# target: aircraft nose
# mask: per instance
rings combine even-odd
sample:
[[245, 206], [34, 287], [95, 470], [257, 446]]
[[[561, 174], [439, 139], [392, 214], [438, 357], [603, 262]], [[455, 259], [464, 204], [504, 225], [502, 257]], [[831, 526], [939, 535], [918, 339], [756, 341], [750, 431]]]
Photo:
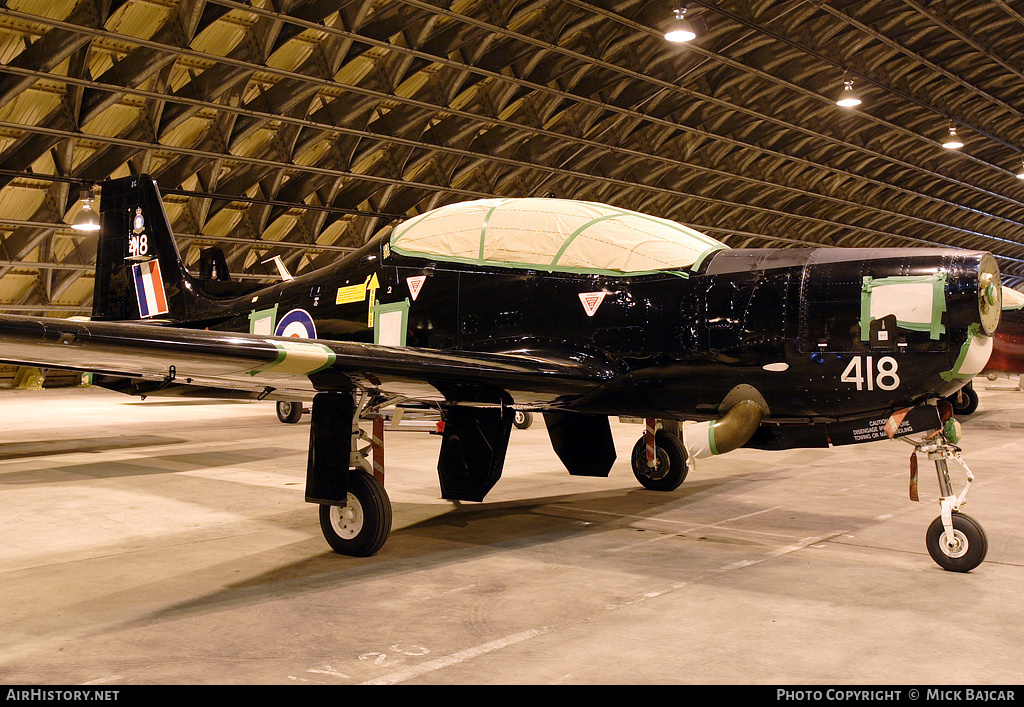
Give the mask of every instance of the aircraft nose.
[[988, 252], [938, 248], [934, 249], [816, 249], [808, 255], [801, 284], [800, 334], [802, 346], [807, 350], [822, 353], [862, 348], [874, 351], [935, 351], [956, 348], [975, 335], [990, 337], [994, 334], [1001, 314], [1001, 292], [999, 270], [994, 257]]
[[964, 256], [959, 266], [953, 266], [948, 269], [945, 295], [947, 303], [950, 330], [971, 329], [973, 333], [990, 337], [995, 334], [1001, 317], [1002, 307], [1002, 290], [998, 265], [994, 257], [985, 251]]
[[959, 273], [954, 270], [950, 273], [947, 289], [951, 345], [960, 347], [951, 351], [957, 356], [950, 370], [941, 373], [941, 377], [947, 382], [968, 380], [982, 371], [987, 363], [993, 348], [993, 336], [996, 332], [1002, 313], [1002, 291], [998, 266], [994, 257], [988, 253], [978, 253], [969, 259], [966, 267]]
[[998, 266], [994, 257], [986, 253], [983, 257], [979, 266], [978, 283], [978, 301], [981, 330], [988, 336], [994, 335], [1001, 317], [1002, 307], [1002, 290]]

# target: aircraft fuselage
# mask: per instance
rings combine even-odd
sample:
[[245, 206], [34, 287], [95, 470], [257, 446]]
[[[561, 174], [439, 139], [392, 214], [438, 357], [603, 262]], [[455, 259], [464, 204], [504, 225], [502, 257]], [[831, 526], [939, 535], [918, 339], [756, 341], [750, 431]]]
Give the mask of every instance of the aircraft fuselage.
[[[587, 397], [546, 397], [533, 391], [509, 391], [516, 404], [557, 407], [587, 413], [706, 419], [715, 417], [724, 398], [738, 385], [753, 385], [776, 419], [834, 419], [921, 402], [925, 397], [943, 397], [960, 387], [966, 374], [954, 370], [978, 318], [978, 272], [990, 255], [960, 250], [753, 249], [715, 252], [695, 271], [673, 271], [629, 277], [490, 267], [419, 259], [388, 252], [387, 241], [376, 240], [331, 267], [227, 301], [210, 298], [208, 315], [188, 324], [237, 331], [257, 331], [261, 315], [271, 319], [267, 332], [289, 335], [280, 325], [293, 312], [307, 312], [313, 330], [294, 329], [291, 335], [433, 349], [564, 356], [582, 366], [606, 372], [607, 382]], [[877, 320], [874, 332], [862, 333], [872, 320], [866, 313], [866, 282], [889, 281], [934, 281], [931, 320], [911, 328]]]

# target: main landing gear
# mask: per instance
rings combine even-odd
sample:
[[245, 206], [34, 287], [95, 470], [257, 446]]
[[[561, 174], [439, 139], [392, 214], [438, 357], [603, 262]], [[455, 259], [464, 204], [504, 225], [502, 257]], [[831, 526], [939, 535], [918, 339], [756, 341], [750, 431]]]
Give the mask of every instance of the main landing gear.
[[293, 424], [299, 422], [305, 410], [302, 402], [298, 401], [278, 401], [276, 404], [276, 413], [278, 418], [282, 423]]
[[645, 433], [634, 445], [631, 456], [631, 466], [635, 477], [645, 488], [658, 491], [672, 491], [679, 487], [686, 478], [688, 471], [686, 451], [678, 435], [665, 430], [656, 428], [656, 420], [647, 419]]
[[635, 445], [632, 454], [632, 468], [635, 476], [645, 488], [662, 491], [672, 491], [685, 480], [692, 460], [723, 454], [745, 445], [758, 430], [767, 408], [757, 391], [738, 385], [723, 401], [724, 413], [716, 420], [697, 423], [690, 430], [690, 441], [685, 441], [683, 423], [678, 420], [661, 419], [661, 430], [658, 419], [648, 417], [645, 421], [645, 434]]
[[[310, 468], [307, 474], [307, 500], [318, 503], [321, 530], [330, 547], [339, 554], [361, 557], [371, 556], [383, 547], [389, 536], [392, 523], [392, 506], [383, 485], [384, 469], [384, 416], [372, 415], [372, 435], [368, 435], [359, 425], [361, 414], [370, 409], [364, 395], [354, 406], [350, 396], [320, 396], [314, 401], [310, 445]], [[338, 433], [346, 423], [350, 430], [349, 444], [338, 444]], [[348, 478], [344, 484], [344, 505], [334, 501], [342, 496], [338, 482], [341, 477]]]
[[968, 383], [955, 393], [946, 399], [952, 404], [954, 414], [958, 416], [964, 416], [972, 414], [977, 410], [979, 403], [979, 397], [972, 384]]
[[[945, 429], [917, 441], [901, 437], [916, 448], [911, 463], [911, 499], [917, 500], [916, 456], [918, 452], [926, 453], [935, 464], [940, 490], [940, 514], [930, 525], [926, 534], [926, 546], [930, 556], [943, 569], [958, 572], [968, 572], [977, 567], [986, 557], [988, 546], [987, 536], [979, 523], [969, 516], [960, 512], [974, 478], [972, 473], [960, 457], [960, 449], [948, 439]], [[965, 471], [967, 483], [958, 495], [954, 493], [949, 473], [949, 461], [954, 462]]]
[[374, 476], [358, 468], [351, 472], [346, 506], [320, 504], [319, 517], [321, 529], [326, 540], [333, 550], [339, 554], [362, 557], [372, 556], [383, 546], [389, 535], [392, 522], [392, 508], [383, 484]]
[[532, 425], [533, 419], [533, 413], [527, 411], [515, 410], [513, 421], [515, 428], [520, 429], [527, 429]]

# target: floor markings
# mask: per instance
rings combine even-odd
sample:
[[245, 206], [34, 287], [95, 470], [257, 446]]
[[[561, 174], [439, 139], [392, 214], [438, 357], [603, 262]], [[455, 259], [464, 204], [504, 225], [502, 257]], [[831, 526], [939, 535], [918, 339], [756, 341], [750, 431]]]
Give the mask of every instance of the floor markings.
[[[362, 683], [366, 685], [398, 684], [430, 673], [434, 671], [457, 665], [481, 656], [557, 631], [594, 620], [600, 616], [591, 616], [583, 618], [520, 632], [414, 666], [394, 671]], [[758, 564], [829, 540], [848, 532], [842, 529], [830, 533], [812, 537], [778, 548], [757, 559], [744, 560], [727, 564], [688, 581], [672, 584], [663, 589], [646, 591], [635, 598], [620, 603], [605, 605], [604, 614], [643, 603], [693, 585], [713, 576]]]

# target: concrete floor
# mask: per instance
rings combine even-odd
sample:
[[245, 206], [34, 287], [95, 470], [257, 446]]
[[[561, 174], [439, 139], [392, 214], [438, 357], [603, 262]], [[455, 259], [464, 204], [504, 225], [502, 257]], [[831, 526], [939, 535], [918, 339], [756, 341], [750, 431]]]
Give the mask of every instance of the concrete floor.
[[395, 522], [390, 540], [375, 558], [355, 559], [331, 554], [319, 531], [315, 507], [302, 501], [309, 416], [295, 426], [278, 423], [272, 405], [140, 400], [92, 389], [0, 392], [0, 680], [6, 684], [530, 684], [1013, 685], [1024, 679], [1020, 657], [1024, 636], [1024, 477], [1021, 472], [1024, 395], [1008, 381], [979, 382], [980, 410], [965, 422], [964, 457], [978, 477], [965, 510], [984, 525], [991, 543], [987, 561], [969, 575], [942, 571], [926, 554], [923, 533], [938, 511], [933, 466], [922, 458], [922, 503], [907, 499], [909, 445], [886, 441], [832, 450], [777, 452], [738, 451], [700, 464], [681, 488], [668, 494], [643, 490], [629, 471], [628, 454], [641, 428], [614, 423], [620, 458], [609, 479], [570, 478], [551, 452], [542, 423], [514, 432], [503, 478], [484, 504], [453, 504], [439, 499], [435, 467], [439, 437], [418, 432], [390, 432], [386, 459]]

